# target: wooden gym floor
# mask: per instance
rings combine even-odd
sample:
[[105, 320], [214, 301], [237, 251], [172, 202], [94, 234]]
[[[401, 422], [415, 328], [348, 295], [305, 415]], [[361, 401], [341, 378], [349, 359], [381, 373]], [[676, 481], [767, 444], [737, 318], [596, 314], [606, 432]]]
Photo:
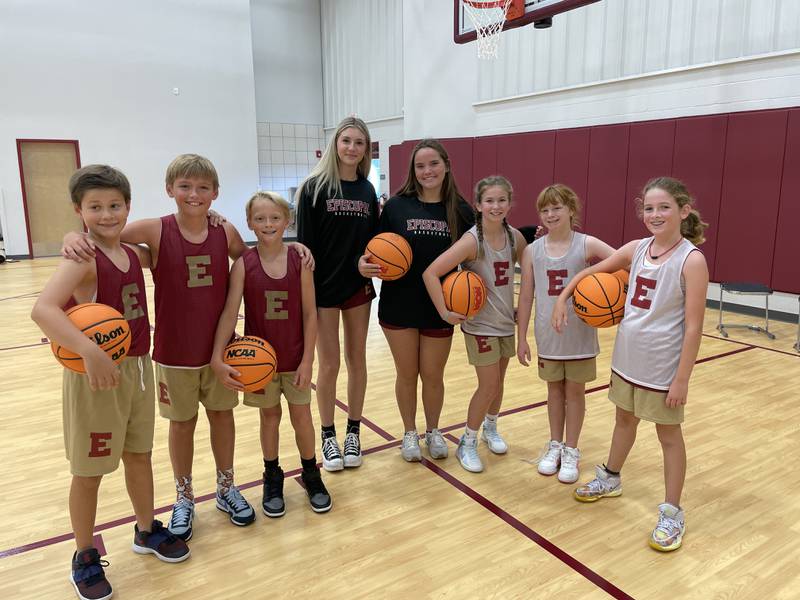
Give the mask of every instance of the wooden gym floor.
[[[644, 422], [624, 471], [624, 495], [585, 505], [571, 499], [572, 487], [538, 475], [533, 464], [548, 436], [545, 386], [531, 369], [511, 361], [500, 428], [511, 448], [506, 456], [492, 456], [483, 444], [479, 448], [487, 469], [479, 475], [464, 471], [453, 456], [476, 378], [466, 359], [461, 334], [456, 333], [446, 373], [446, 399], [441, 424], [451, 442], [448, 460], [406, 464], [397, 450], [403, 433], [393, 394], [394, 371], [390, 354], [374, 313], [368, 340], [369, 381], [362, 429], [363, 467], [323, 476], [335, 502], [330, 514], [313, 514], [297, 481], [299, 461], [287, 415], [282, 423], [281, 462], [286, 474], [287, 515], [271, 521], [260, 513], [252, 527], [236, 528], [213, 506], [214, 468], [208, 441], [207, 420], [200, 418], [196, 440], [194, 475], [199, 501], [190, 561], [174, 566], [131, 552], [133, 519], [121, 468], [102, 482], [95, 540], [111, 564], [106, 572], [118, 598], [326, 597], [331, 598], [463, 597], [544, 598], [797, 598], [800, 575], [794, 558], [800, 529], [800, 502], [793, 494], [800, 489], [800, 356], [792, 349], [797, 325], [774, 322], [775, 342], [753, 332], [734, 330], [727, 341], [715, 334], [717, 312], [709, 310], [698, 362], [693, 375], [684, 431], [689, 461], [683, 504], [688, 518], [683, 549], [663, 556], [646, 546], [663, 493], [661, 454], [653, 426]], [[70, 477], [61, 435], [61, 370], [28, 313], [57, 259], [39, 259], [0, 266], [0, 372], [3, 412], [0, 457], [8, 469], [0, 525], [0, 598], [74, 598], [68, 576], [73, 547], [66, 501]], [[605, 395], [614, 330], [602, 330], [597, 380], [587, 390], [587, 414], [582, 437], [582, 481], [606, 458], [615, 413]], [[250, 502], [259, 509], [261, 466], [256, 410], [237, 407], [236, 478]], [[157, 416], [153, 457], [158, 513], [166, 522], [174, 494], [166, 444], [166, 422]], [[339, 381], [338, 397], [345, 400], [345, 375]], [[337, 428], [344, 430], [345, 410], [337, 413]], [[752, 317], [729, 316], [727, 322], [751, 322]], [[420, 406], [418, 427], [425, 427]]]

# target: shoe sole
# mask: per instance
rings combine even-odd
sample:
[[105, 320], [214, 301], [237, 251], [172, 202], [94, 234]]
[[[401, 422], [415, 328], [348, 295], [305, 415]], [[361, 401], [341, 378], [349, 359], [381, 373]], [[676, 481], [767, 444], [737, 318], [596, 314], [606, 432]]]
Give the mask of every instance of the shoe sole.
[[480, 468], [470, 467], [466, 465], [462, 461], [460, 457], [458, 457], [458, 461], [462, 468], [467, 471], [473, 473], [478, 473], [483, 472], [484, 468], [481, 464]]
[[191, 554], [190, 550], [184, 555], [177, 557], [168, 557], [159, 553], [157, 550], [146, 547], [139, 546], [134, 543], [132, 546], [132, 551], [140, 555], [146, 555], [151, 554], [161, 561], [168, 563], [179, 563], [188, 559]]
[[411, 462], [421, 462], [422, 456], [421, 458], [421, 454], [412, 456], [407, 456], [403, 454], [402, 456], [405, 461], [410, 463]]
[[286, 511], [285, 508], [280, 512], [268, 512], [262, 505], [262, 511], [265, 516], [271, 518], [278, 518], [284, 516]]
[[356, 468], [362, 466], [362, 455], [352, 456], [351, 457], [345, 456], [344, 461], [344, 468]]
[[432, 459], [439, 460], [445, 459], [449, 457], [449, 452], [446, 451], [442, 453], [436, 454], [430, 451], [430, 448], [429, 450], [429, 455]]
[[556, 475], [559, 471], [559, 469], [558, 468], [552, 472], [543, 472], [537, 468], [537, 472], [541, 475], [549, 477], [550, 476]]
[[662, 552], [671, 552], [679, 549], [682, 545], [682, 536], [681, 534], [672, 545], [668, 546], [662, 546], [655, 542], [651, 537], [649, 541], [649, 546], [655, 550]]
[[561, 475], [561, 471], [559, 470], [557, 479], [560, 483], [569, 484], [573, 484], [577, 482], [580, 477], [579, 476], [579, 469], [574, 478], [575, 479], [563, 479]]
[[508, 447], [507, 447], [501, 451], [495, 450], [489, 443], [486, 437], [482, 434], [481, 436], [481, 440], [486, 443], [487, 446], [492, 453], [498, 455], [502, 455], [507, 453], [508, 449]]
[[622, 494], [622, 489], [618, 489], [609, 493], [591, 497], [583, 497], [578, 495], [576, 491], [574, 494], [574, 498], [578, 501], [582, 502], [589, 503], [595, 502], [602, 498], [606, 498], [617, 497]]
[[[77, 596], [82, 600], [92, 600], [92, 599], [85, 597], [81, 594], [77, 585], [70, 575], [69, 580], [73, 586], [75, 590]], [[111, 593], [105, 596], [95, 599], [94, 600], [108, 600], [108, 599], [112, 598], [113, 594], [113, 588]]]
[[331, 502], [328, 506], [320, 508], [314, 507], [313, 505], [309, 505], [314, 512], [319, 514], [329, 512], [332, 508], [332, 500]]
[[219, 510], [229, 515], [231, 523], [238, 526], [243, 527], [252, 524], [255, 520], [255, 511], [249, 520], [243, 521], [237, 521], [235, 516], [229, 511], [225, 508], [217, 504], [216, 507]]
[[333, 472], [340, 471], [344, 469], [344, 464], [341, 460], [334, 462], [328, 462], [324, 460], [322, 464], [324, 470], [329, 472]]

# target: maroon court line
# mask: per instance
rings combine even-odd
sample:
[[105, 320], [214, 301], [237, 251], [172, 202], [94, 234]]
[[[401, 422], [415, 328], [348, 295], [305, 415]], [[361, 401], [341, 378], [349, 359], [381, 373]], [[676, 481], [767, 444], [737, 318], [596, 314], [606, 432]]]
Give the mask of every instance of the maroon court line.
[[719, 336], [708, 334], [703, 333], [702, 335], [709, 338], [727, 342], [737, 344], [749, 346], [765, 350], [799, 358], [800, 358], [800, 353], [796, 353], [785, 351], [763, 346], [726, 338]]
[[12, 350], [29, 348], [43, 346], [49, 344], [49, 342], [38, 342], [40, 343], [35, 343], [24, 345], [19, 346], [7, 347], [0, 348], [0, 351], [8, 351]]
[[[0, 559], [13, 555], [37, 549], [72, 539], [74, 535], [70, 533], [49, 538], [0, 552]], [[135, 516], [128, 516], [96, 526], [94, 531], [103, 531], [118, 526], [135, 522]], [[400, 445], [401, 441], [391, 436], [387, 443], [366, 450], [361, 453], [367, 455]], [[700, 359], [697, 363], [710, 361], [757, 348], [757, 346], [746, 346], [748, 347]], [[501, 416], [532, 409], [546, 405], [546, 401], [531, 404], [521, 407], [501, 412]], [[210, 493], [195, 498], [196, 503], [210, 500], [216, 497], [216, 493]], [[248, 489], [261, 484], [261, 479], [240, 485], [239, 489]], [[154, 509], [154, 514], [158, 515], [172, 510], [172, 504]], [[603, 385], [586, 390], [586, 394], [606, 389], [609, 385]], [[440, 431], [447, 432], [464, 426], [464, 423], [446, 427]], [[459, 440], [448, 432], [445, 436], [457, 445]], [[300, 472], [300, 468], [286, 473], [290, 477], [296, 476]], [[377, 426], [362, 417], [362, 421], [371, 429]], [[381, 435], [390, 435], [381, 429], [372, 431]], [[312, 384], [312, 388], [316, 389], [316, 385]], [[347, 406], [337, 400], [340, 405]]]
[[38, 291], [35, 291], [37, 292], [31, 292], [14, 296], [12, 296], [0, 298], [0, 302], [9, 300], [27, 298], [36, 296], [42, 292]]
[[579, 574], [613, 597], [618, 599], [635, 600], [619, 588], [567, 553], [490, 500], [462, 482], [437, 465], [426, 459], [421, 460], [425, 467], [446, 481], [452, 486], [473, 500], [489, 511]]

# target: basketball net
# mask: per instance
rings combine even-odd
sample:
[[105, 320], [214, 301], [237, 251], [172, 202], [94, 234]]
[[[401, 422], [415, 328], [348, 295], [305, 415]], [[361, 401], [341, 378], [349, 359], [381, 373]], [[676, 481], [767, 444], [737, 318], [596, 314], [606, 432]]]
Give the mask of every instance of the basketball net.
[[481, 59], [495, 59], [498, 55], [498, 49], [499, 37], [505, 23], [508, 10], [512, 0], [463, 0], [463, 5], [467, 14], [477, 33], [477, 56]]

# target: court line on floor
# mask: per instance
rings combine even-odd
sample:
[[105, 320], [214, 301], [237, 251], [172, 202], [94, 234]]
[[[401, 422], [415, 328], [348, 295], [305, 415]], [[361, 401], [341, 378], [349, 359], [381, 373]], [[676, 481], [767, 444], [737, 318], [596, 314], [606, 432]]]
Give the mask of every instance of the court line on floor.
[[629, 595], [584, 564], [557, 546], [499, 506], [428, 459], [423, 459], [422, 464], [439, 477], [443, 479], [453, 487], [489, 511], [580, 575], [616, 599], [633, 600], [633, 597]]
[[708, 338], [752, 347], [782, 354], [795, 357], [800, 359], [800, 353], [796, 352], [791, 352], [768, 347], [723, 337], [704, 333], [701, 335]]
[[[0, 552], [0, 559], [70, 540], [75, 537], [71, 532], [37, 541]], [[386, 443], [363, 451], [364, 456], [401, 445], [402, 440], [392, 436], [372, 422], [362, 417], [362, 422], [375, 433], [381, 437], [390, 436]], [[95, 526], [95, 533], [135, 522], [135, 516], [131, 515]], [[726, 357], [757, 348], [757, 346], [749, 346], [739, 349], [699, 359], [696, 364]], [[545, 401], [501, 411], [500, 415], [503, 416], [537, 408], [546, 405]], [[196, 497], [195, 504], [215, 499], [217, 493], [213, 492]], [[249, 489], [262, 484], [262, 480], [260, 479], [239, 485], [239, 489]], [[169, 504], [155, 509], [153, 514], [157, 515], [165, 513], [171, 510], [173, 505]], [[592, 393], [606, 389], [609, 385], [603, 385], [585, 390], [586, 395]], [[296, 469], [285, 473], [285, 477], [297, 477], [302, 469]], [[463, 427], [463, 423], [445, 427], [441, 431], [446, 432]], [[336, 399], [337, 406], [346, 411], [346, 404]], [[448, 433], [447, 437], [457, 444], [457, 438]]]

